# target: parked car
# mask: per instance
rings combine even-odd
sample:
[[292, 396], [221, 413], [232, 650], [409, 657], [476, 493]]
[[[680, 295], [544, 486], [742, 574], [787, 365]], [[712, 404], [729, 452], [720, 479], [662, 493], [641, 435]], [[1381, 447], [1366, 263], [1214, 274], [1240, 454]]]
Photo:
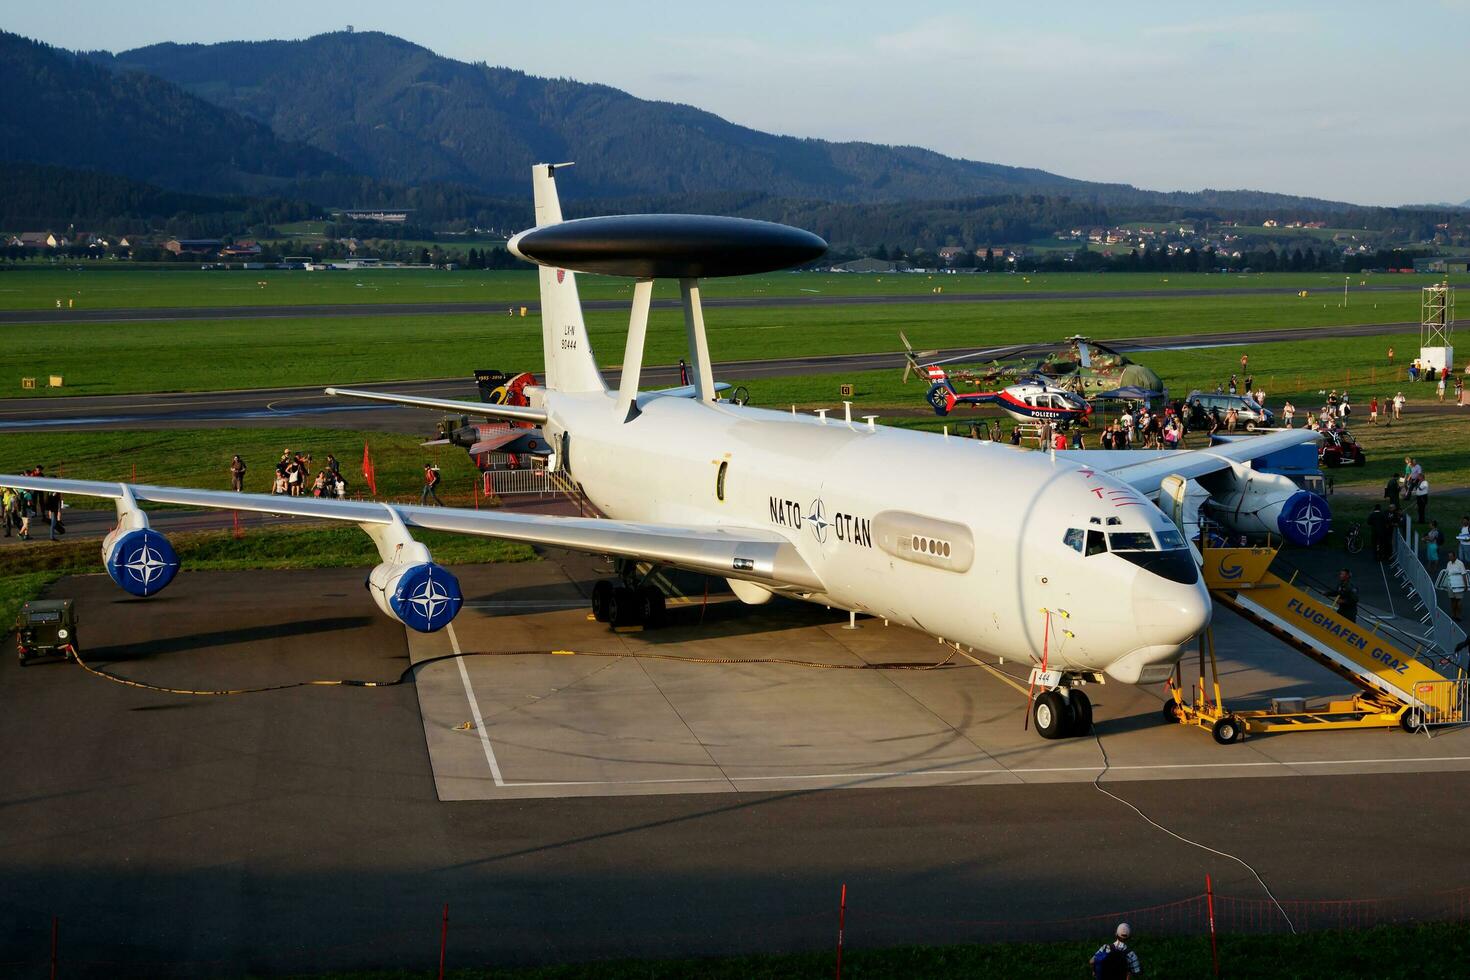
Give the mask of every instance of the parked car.
[[1344, 429], [1323, 432], [1318, 453], [1319, 465], [1323, 467], [1336, 467], [1348, 465], [1366, 465], [1366, 458], [1360, 446], [1349, 432]]
[[1189, 396], [1186, 403], [1191, 410], [1191, 426], [1202, 426], [1205, 418], [1213, 409], [1217, 409], [1222, 420], [1230, 409], [1235, 408], [1240, 425], [1248, 431], [1272, 427], [1274, 423], [1274, 414], [1257, 403], [1254, 399], [1247, 396], [1206, 393], [1194, 391]]

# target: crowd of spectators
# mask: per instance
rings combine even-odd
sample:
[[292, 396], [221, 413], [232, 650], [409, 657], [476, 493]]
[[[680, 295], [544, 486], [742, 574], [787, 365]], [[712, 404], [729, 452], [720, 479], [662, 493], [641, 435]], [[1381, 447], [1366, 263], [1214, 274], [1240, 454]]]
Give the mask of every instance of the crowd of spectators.
[[[325, 464], [312, 476], [313, 464], [310, 453], [295, 453], [286, 448], [275, 466], [271, 490], [272, 495], [305, 496], [346, 499], [348, 485], [340, 470], [340, 465], [335, 456], [329, 453]], [[233, 490], [243, 493], [246, 465], [239, 455], [232, 457], [230, 469]]]
[[[50, 540], [56, 541], [66, 530], [62, 517], [63, 502], [60, 493], [50, 493], [14, 488], [2, 488], [0, 492], [0, 522], [3, 526], [5, 538], [16, 534], [22, 540], [30, 540], [33, 522], [38, 520], [48, 527]], [[25, 472], [25, 476], [45, 478], [44, 467], [37, 466]]]

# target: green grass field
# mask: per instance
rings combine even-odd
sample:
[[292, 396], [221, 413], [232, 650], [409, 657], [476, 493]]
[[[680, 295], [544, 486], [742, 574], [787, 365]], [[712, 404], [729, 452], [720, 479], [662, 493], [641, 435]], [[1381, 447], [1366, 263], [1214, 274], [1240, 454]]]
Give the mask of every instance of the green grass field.
[[[1308, 933], [1294, 936], [1222, 936], [1219, 941], [1220, 976], [1241, 980], [1332, 980], [1351, 977], [1415, 980], [1457, 977], [1470, 950], [1470, 929], [1461, 923], [1383, 927], [1354, 931]], [[842, 975], [850, 980], [1001, 978], [1005, 980], [1051, 980], [1092, 976], [1087, 961], [1100, 941], [848, 949], [844, 954]], [[613, 980], [673, 980], [678, 977], [705, 980], [796, 980], [833, 975], [835, 956], [830, 952], [703, 959], [618, 961], [533, 968], [453, 970], [446, 974], [454, 980], [567, 980], [590, 976]], [[1213, 958], [1208, 937], [1138, 938], [1136, 943], [1145, 977], [1203, 978], [1213, 976]], [[426, 970], [314, 975], [315, 980], [426, 980], [436, 975]]]
[[[247, 464], [247, 492], [268, 493], [276, 462], [284, 449], [311, 453], [314, 470], [324, 467], [328, 453], [336, 454], [353, 495], [367, 490], [361, 468], [364, 443], [370, 447], [379, 492], [376, 500], [418, 500], [424, 461], [433, 460], [441, 466], [444, 483], [439, 495], [447, 503], [473, 507], [476, 472], [467, 454], [458, 447], [421, 447], [418, 439], [407, 435], [331, 429], [216, 428], [139, 431], [16, 433], [0, 437], [0, 473], [17, 473], [42, 464], [48, 475], [80, 479], [113, 480], [220, 490], [230, 489], [229, 466], [232, 454], [239, 453]], [[424, 413], [425, 429], [431, 432], [434, 415]], [[106, 507], [105, 502], [93, 501], [89, 506]]]
[[[202, 270], [192, 264], [177, 268], [133, 268], [124, 263], [91, 262], [75, 264], [0, 266], [0, 310], [54, 310], [57, 300], [81, 309], [376, 303], [529, 303], [538, 297], [536, 273], [529, 270], [499, 271], [369, 270], [318, 272], [267, 270]], [[1160, 290], [1274, 288], [1342, 293], [1341, 273], [1176, 274], [1162, 273], [1050, 274], [884, 274], [783, 273], [707, 281], [703, 287], [707, 297], [776, 296], [796, 299], [837, 295], [922, 295], [941, 288], [945, 293], [976, 294], [1003, 292]], [[626, 279], [584, 275], [578, 280], [583, 299], [611, 299], [630, 295], [631, 287]], [[1352, 275], [1353, 288], [1363, 284], [1413, 289], [1435, 280], [1430, 275]], [[659, 281], [656, 296], [676, 298], [677, 284]]]
[[[477, 366], [539, 371], [542, 359], [539, 316], [423, 315], [189, 321], [113, 324], [68, 323], [45, 326], [45, 344], [22, 344], [7, 362], [8, 376], [0, 376], [0, 392], [25, 397], [353, 383], [404, 378], [468, 377]], [[1275, 327], [1418, 321], [1418, 296], [1411, 293], [1381, 293], [1345, 310], [1333, 303], [1287, 295], [949, 303], [920, 307], [900, 303], [709, 310], [706, 323], [713, 357], [718, 361], [897, 350], [901, 330], [920, 348], [976, 347], [1056, 340], [1080, 332], [1101, 340], [1123, 336], [1186, 336], [1201, 331], [1253, 330]], [[665, 310], [650, 316], [646, 361], [652, 364], [674, 364], [687, 350], [681, 313]], [[601, 365], [621, 362], [628, 320], [621, 310], [588, 313], [588, 330]], [[21, 390], [21, 376], [64, 376], [64, 388]]]

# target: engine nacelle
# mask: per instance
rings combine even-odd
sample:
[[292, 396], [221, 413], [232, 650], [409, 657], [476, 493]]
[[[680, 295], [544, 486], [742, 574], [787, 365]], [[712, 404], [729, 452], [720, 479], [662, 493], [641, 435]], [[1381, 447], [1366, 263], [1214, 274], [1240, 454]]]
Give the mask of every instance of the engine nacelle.
[[149, 597], [161, 591], [171, 583], [179, 570], [179, 559], [171, 544], [164, 535], [146, 526], [130, 528], [118, 526], [105, 537], [102, 544], [102, 556], [107, 573], [117, 585], [134, 596]]
[[1243, 467], [1201, 478], [1210, 491], [1209, 511], [1212, 517], [1232, 532], [1251, 535], [1260, 534], [1279, 535], [1293, 544], [1311, 546], [1323, 540], [1331, 529], [1331, 509], [1326, 499], [1315, 493], [1302, 489], [1284, 475], [1258, 472]]
[[381, 563], [369, 573], [367, 586], [375, 602], [384, 613], [407, 627], [423, 633], [432, 633], [448, 625], [456, 616], [463, 604], [461, 588], [455, 576], [442, 566], [429, 560], [415, 563]]

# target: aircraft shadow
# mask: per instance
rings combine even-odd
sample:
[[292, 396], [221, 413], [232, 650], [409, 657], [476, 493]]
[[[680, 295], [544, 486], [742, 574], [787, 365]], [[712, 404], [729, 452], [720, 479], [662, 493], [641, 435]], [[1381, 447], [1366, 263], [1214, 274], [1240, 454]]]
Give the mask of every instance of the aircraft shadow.
[[370, 617], [344, 617], [314, 619], [209, 632], [94, 648], [83, 648], [82, 655], [85, 659], [115, 662], [144, 659], [150, 657], [198, 650], [202, 648], [217, 647], [356, 629], [372, 625], [376, 621]]

